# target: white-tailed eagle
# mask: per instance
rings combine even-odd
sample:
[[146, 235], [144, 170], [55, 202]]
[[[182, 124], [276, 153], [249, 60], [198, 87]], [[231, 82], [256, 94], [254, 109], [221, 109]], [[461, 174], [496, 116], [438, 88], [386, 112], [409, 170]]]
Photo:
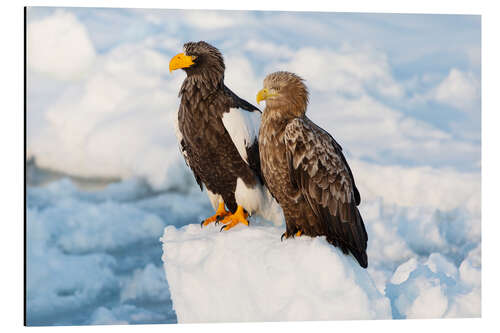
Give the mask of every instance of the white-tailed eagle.
[[266, 107], [263, 114], [259, 137], [260, 158], [263, 176], [268, 189], [282, 207], [286, 222], [286, 231], [283, 236], [287, 238], [301, 235], [318, 236], [325, 235], [328, 242], [339, 248], [346, 254], [350, 252], [364, 269], [368, 266], [368, 260], [366, 251], [368, 238], [362, 218], [357, 207], [360, 203], [360, 194], [356, 187], [352, 173], [339, 145], [330, 134], [315, 124], [305, 116], [308, 100], [308, 91], [302, 79], [293, 73], [285, 72], [277, 72], [268, 75], [264, 80], [264, 86], [257, 96], [257, 103], [266, 99]]

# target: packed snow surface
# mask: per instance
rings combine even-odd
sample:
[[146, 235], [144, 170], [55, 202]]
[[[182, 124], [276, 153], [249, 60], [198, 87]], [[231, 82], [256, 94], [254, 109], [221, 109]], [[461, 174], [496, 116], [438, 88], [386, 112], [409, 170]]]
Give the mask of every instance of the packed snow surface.
[[324, 238], [311, 238], [306, 236], [280, 241], [283, 229], [268, 226], [240, 227], [227, 232], [219, 232], [220, 227], [211, 225], [201, 230], [199, 225], [192, 224], [178, 229], [172, 226], [167, 227], [163, 236], [163, 259], [166, 275], [170, 285], [173, 304], [179, 323], [211, 322], [321, 320], [348, 319], [391, 319], [390, 300], [378, 291], [368, 272], [360, 267], [353, 257], [343, 255], [341, 251], [328, 244]]

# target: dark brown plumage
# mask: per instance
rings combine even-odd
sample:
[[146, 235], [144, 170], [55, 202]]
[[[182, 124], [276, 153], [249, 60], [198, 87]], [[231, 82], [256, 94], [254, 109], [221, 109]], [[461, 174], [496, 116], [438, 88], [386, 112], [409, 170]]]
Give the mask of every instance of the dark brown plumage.
[[368, 238], [363, 221], [357, 206], [360, 202], [360, 196], [355, 184], [353, 176], [339, 145], [332, 136], [305, 116], [308, 100], [308, 93], [302, 79], [293, 73], [285, 72], [277, 72], [267, 76], [264, 81], [264, 87], [257, 96], [257, 101], [266, 99], [266, 107], [263, 114], [259, 137], [260, 156], [262, 171], [266, 185], [283, 209], [286, 221], [286, 237], [294, 236], [299, 231], [302, 235], [317, 236], [325, 235], [328, 242], [342, 249], [344, 253], [352, 253], [362, 267], [366, 268], [368, 264], [366, 251]]
[[[224, 203], [233, 215], [240, 205], [250, 214], [256, 208], [244, 202], [237, 202], [236, 194], [238, 178], [242, 180], [239, 191], [258, 190], [261, 185], [261, 176], [257, 137], [258, 127], [252, 137], [251, 124], [244, 123], [249, 114], [256, 114], [260, 122], [260, 111], [254, 106], [240, 98], [224, 85], [224, 73], [225, 67], [222, 55], [216, 48], [205, 42], [188, 42], [184, 46], [184, 52], [171, 59], [170, 71], [181, 68], [186, 72], [187, 76], [182, 85], [179, 94], [181, 99], [178, 115], [178, 125], [180, 146], [186, 162], [191, 169], [200, 188], [206, 187], [215, 208], [218, 202], [222, 205], [213, 217], [204, 221], [202, 225], [217, 221], [229, 213], [224, 211]], [[235, 137], [234, 132], [240, 136]]]

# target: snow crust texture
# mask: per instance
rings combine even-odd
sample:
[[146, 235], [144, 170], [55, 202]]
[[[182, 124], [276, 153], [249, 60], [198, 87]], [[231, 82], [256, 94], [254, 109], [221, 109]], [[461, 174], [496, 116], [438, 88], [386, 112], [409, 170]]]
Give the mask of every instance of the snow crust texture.
[[268, 226], [240, 227], [229, 232], [219, 232], [219, 227], [209, 226], [201, 230], [199, 226], [193, 224], [177, 229], [172, 226], [166, 228], [163, 237], [163, 259], [166, 275], [170, 285], [173, 304], [179, 323], [213, 322], [272, 321], [352, 319], [391, 319], [390, 300], [380, 293], [366, 270], [362, 269], [351, 256], [345, 256], [337, 249], [328, 244], [324, 238], [302, 237], [280, 241], [282, 229]]
[[344, 319], [481, 317], [481, 245], [479, 213], [471, 209], [456, 208], [448, 211], [442, 211], [426, 205], [407, 207], [386, 203], [379, 198], [366, 201], [361, 207], [369, 236], [368, 250], [369, 266], [367, 270], [362, 270], [351, 256], [346, 256], [321, 238], [302, 237], [279, 242], [284, 228], [258, 224], [234, 229], [229, 232], [219, 232], [219, 227], [211, 226], [201, 229], [197, 223], [181, 227], [167, 226], [162, 239], [164, 268], [170, 287], [173, 306], [179, 322], [322, 320]]

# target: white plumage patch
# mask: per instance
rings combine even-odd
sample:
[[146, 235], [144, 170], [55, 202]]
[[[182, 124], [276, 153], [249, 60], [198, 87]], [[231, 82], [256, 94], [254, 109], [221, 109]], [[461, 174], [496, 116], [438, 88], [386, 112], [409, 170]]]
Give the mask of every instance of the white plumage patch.
[[252, 214], [261, 209], [263, 197], [262, 187], [258, 184], [253, 188], [249, 188], [240, 177], [237, 181], [235, 193], [235, 197], [237, 204], [242, 206], [248, 213]]
[[271, 222], [277, 226], [281, 226], [284, 222], [284, 215], [281, 207], [272, 196], [266, 187], [256, 184], [254, 188], [249, 188], [240, 177], [238, 178], [235, 192], [235, 196], [237, 204], [242, 206], [251, 215], [255, 213], [264, 219]]
[[215, 209], [213, 210], [217, 209], [219, 202], [222, 201], [222, 196], [218, 194], [213, 193], [205, 187], [208, 196], [212, 206]]
[[249, 112], [239, 108], [231, 108], [229, 112], [223, 114], [222, 121], [238, 151], [243, 160], [248, 164], [248, 160], [246, 148], [252, 145], [257, 140], [260, 126], [261, 116], [260, 112]]

